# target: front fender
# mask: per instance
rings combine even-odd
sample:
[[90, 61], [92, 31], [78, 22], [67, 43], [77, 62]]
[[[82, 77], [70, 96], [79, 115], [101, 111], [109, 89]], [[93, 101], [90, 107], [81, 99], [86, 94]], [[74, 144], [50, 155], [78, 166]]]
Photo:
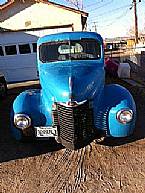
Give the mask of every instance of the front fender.
[[[110, 84], [105, 86], [101, 104], [98, 112], [98, 115], [100, 111], [105, 118], [102, 120], [105, 122], [106, 130], [106, 134], [110, 136], [117, 137], [124, 137], [128, 136], [132, 134], [135, 127], [136, 113], [136, 106], [134, 100], [132, 96], [127, 89], [119, 85], [114, 84]], [[130, 123], [124, 124], [120, 123], [117, 119], [116, 116], [118, 111], [122, 110], [123, 109], [131, 109], [133, 112], [133, 119]]]
[[31, 90], [27, 90], [18, 95], [14, 101], [11, 109], [11, 113], [10, 117], [11, 121], [11, 130], [13, 135], [16, 139], [21, 140], [22, 136], [22, 131], [19, 129], [15, 128], [14, 123], [14, 115], [17, 114], [26, 114], [31, 118], [32, 124], [32, 128], [38, 126], [40, 126], [51, 125], [52, 120], [50, 108], [51, 105], [49, 101], [46, 104], [44, 103], [42, 95], [41, 90], [37, 89], [29, 89]]
[[23, 113], [29, 115], [31, 117], [33, 125], [37, 125], [44, 121], [41, 112], [41, 104], [40, 95], [40, 91], [39, 89], [35, 89], [31, 90], [31, 89], [23, 92], [19, 95], [18, 95], [14, 101], [12, 108], [14, 114], [21, 113]]
[[14, 115], [17, 114], [26, 114], [31, 118], [33, 126], [34, 125], [39, 125], [37, 124], [41, 121], [42, 122], [46, 119], [42, 118], [45, 116], [42, 116], [40, 108], [41, 107], [40, 96], [40, 90], [38, 89], [35, 89], [31, 90], [27, 90], [19, 94], [14, 101], [12, 106], [11, 109], [10, 119], [11, 121], [11, 130], [12, 134], [17, 140], [21, 140], [22, 138], [22, 131], [19, 129], [15, 128], [14, 123]]

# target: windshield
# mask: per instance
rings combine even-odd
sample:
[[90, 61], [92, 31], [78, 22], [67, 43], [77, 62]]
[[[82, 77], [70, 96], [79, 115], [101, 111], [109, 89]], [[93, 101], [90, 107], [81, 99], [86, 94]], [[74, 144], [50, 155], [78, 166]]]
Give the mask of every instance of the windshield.
[[83, 39], [79, 40], [68, 41], [56, 42], [50, 42], [41, 44], [39, 48], [39, 53], [40, 61], [44, 62], [42, 63], [58, 61], [77, 60], [93, 60], [100, 59], [101, 55], [101, 47], [100, 42], [99, 42], [94, 39]]

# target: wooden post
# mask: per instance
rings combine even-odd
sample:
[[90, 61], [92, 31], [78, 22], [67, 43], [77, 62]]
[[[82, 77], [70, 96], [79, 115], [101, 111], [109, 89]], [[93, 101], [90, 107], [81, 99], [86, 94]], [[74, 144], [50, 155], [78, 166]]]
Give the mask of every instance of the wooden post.
[[133, 0], [134, 13], [135, 21], [135, 44], [138, 44], [138, 24], [137, 11], [137, 5], [136, 0]]

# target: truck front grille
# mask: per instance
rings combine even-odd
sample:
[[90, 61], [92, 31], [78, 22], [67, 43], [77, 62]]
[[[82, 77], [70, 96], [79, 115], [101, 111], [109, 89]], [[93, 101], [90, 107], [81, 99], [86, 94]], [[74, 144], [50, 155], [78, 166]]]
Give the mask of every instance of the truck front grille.
[[91, 140], [94, 135], [93, 113], [92, 107], [91, 109], [89, 106], [89, 102], [88, 102], [83, 103], [83, 104], [72, 107], [65, 106], [62, 104], [57, 103], [57, 109], [55, 112], [59, 116], [54, 116], [56, 117], [54, 123], [59, 122], [57, 124], [59, 127], [60, 128], [59, 135], [61, 143], [66, 147], [70, 148], [71, 149], [75, 149], [79, 148], [89, 141]]

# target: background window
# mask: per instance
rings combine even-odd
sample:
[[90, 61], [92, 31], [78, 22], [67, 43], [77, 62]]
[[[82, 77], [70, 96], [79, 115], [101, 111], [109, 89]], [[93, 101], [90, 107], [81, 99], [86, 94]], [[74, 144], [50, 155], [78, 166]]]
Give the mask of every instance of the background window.
[[10, 46], [5, 46], [5, 49], [6, 55], [16, 55], [17, 54], [16, 45], [12, 45]]
[[31, 53], [30, 45], [28, 44], [22, 44], [24, 45], [19, 45], [19, 50], [20, 54], [26, 54]]
[[37, 44], [36, 43], [32, 43], [33, 48], [33, 52], [37, 52]]
[[1, 45], [0, 47], [0, 56], [4, 56], [3, 50]]

